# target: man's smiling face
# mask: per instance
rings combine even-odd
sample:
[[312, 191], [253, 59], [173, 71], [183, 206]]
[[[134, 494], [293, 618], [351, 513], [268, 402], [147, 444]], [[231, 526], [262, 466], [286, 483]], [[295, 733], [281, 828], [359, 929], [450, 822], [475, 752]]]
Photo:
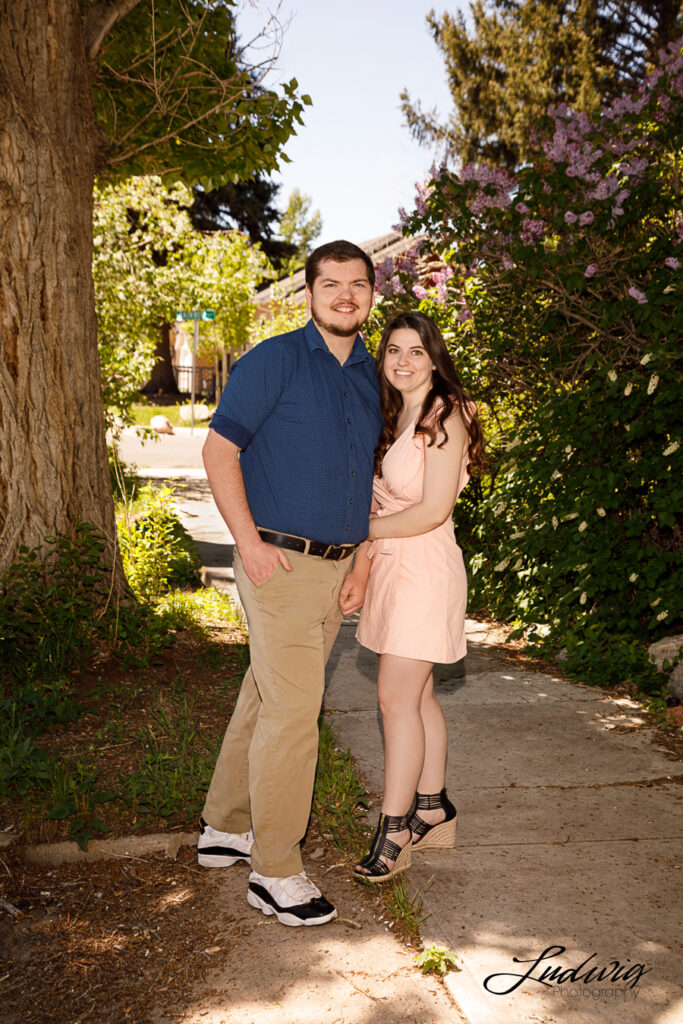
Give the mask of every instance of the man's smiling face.
[[318, 273], [311, 288], [306, 285], [306, 294], [311, 306], [312, 317], [317, 326], [333, 335], [346, 338], [355, 336], [368, 317], [372, 302], [373, 290], [368, 279], [366, 267], [362, 259], [341, 262], [324, 260], [320, 263]]

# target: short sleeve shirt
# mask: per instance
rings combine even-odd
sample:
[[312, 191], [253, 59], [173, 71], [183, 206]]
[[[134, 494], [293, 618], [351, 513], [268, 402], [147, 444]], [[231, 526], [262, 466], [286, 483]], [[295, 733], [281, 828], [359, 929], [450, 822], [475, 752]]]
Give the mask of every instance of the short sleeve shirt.
[[332, 544], [359, 543], [367, 537], [371, 495], [374, 452], [382, 425], [375, 363], [358, 334], [347, 360], [342, 366], [326, 345], [312, 319], [304, 328], [263, 341], [235, 363], [210, 427], [241, 448], [240, 463], [252, 516], [258, 527]]

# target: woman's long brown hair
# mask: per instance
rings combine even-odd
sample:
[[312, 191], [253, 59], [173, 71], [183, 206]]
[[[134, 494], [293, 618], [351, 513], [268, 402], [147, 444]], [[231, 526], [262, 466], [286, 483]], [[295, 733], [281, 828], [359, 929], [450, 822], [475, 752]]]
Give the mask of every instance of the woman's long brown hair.
[[[464, 388], [456, 372], [445, 342], [436, 324], [427, 316], [419, 312], [408, 312], [397, 315], [386, 326], [379, 345], [376, 358], [380, 390], [380, 401], [384, 424], [375, 454], [374, 473], [380, 477], [384, 455], [396, 439], [396, 427], [403, 404], [402, 394], [386, 379], [383, 369], [386, 350], [391, 334], [398, 329], [410, 329], [416, 331], [435, 369], [432, 373], [431, 387], [424, 400], [415, 428], [415, 433], [428, 435], [428, 447], [436, 443], [438, 434], [444, 434], [436, 447], [442, 447], [448, 437], [444, 422], [458, 409], [468, 434], [468, 468], [481, 471], [485, 466], [483, 434], [472, 400]], [[440, 398], [440, 408], [430, 423], [430, 414]]]

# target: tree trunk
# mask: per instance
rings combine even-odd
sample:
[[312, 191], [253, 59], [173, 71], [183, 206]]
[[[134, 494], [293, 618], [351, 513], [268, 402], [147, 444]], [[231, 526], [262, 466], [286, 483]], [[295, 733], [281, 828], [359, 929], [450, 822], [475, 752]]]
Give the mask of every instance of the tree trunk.
[[160, 392], [166, 395], [180, 395], [173, 369], [170, 346], [170, 331], [172, 326], [168, 323], [163, 323], [161, 330], [161, 334], [154, 353], [155, 361], [149, 382], [142, 388], [142, 392], [150, 397]]
[[117, 551], [113, 506], [106, 451], [92, 275], [92, 201], [97, 138], [90, 71], [86, 62], [78, 0], [44, 0], [40, 3], [0, 0], [0, 359], [0, 575], [15, 559], [20, 545], [36, 546], [55, 533], [71, 534], [77, 521], [90, 522], [107, 542], [106, 556], [118, 590], [124, 583]]

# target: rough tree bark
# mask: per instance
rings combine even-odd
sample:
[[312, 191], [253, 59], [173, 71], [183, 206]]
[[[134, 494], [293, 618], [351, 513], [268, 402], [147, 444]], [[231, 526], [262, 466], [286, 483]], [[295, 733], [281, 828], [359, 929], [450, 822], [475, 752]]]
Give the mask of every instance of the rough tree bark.
[[92, 278], [92, 202], [97, 140], [90, 75], [77, 0], [43, 0], [38, 4], [19, 0], [0, 0], [0, 575], [15, 559], [20, 545], [35, 546], [50, 534], [72, 532], [75, 521], [89, 521], [104, 537], [117, 588], [124, 584], [116, 548], [114, 514], [107, 462]]

